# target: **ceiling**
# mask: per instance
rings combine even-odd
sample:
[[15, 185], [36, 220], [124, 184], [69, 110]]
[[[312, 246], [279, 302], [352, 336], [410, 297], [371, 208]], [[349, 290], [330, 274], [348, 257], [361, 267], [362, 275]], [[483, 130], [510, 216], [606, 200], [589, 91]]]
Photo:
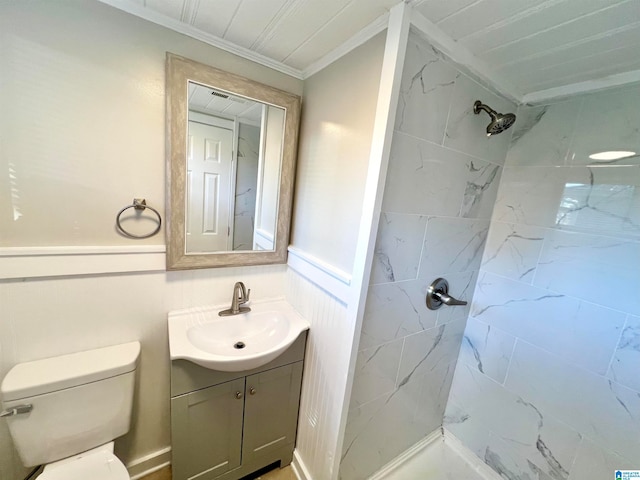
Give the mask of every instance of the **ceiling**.
[[[470, 59], [475, 70], [511, 97], [522, 101], [565, 94], [640, 80], [640, 2], [636, 0], [407, 0], [428, 30], [425, 35], [447, 41], [462, 58]], [[389, 9], [400, 1], [396, 0], [101, 0], [109, 4], [242, 55], [299, 78], [306, 78], [358, 44], [385, 28]]]
[[246, 123], [260, 127], [262, 116], [263, 104], [244, 97], [237, 96], [225, 91], [219, 89], [215, 89], [189, 81], [188, 90], [188, 98], [189, 110], [233, 120], [236, 119], [240, 122]]

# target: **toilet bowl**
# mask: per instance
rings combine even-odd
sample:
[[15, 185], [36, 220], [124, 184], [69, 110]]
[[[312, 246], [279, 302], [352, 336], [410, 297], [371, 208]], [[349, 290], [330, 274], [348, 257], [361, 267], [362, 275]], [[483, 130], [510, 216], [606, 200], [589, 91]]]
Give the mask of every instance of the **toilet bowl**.
[[37, 478], [39, 480], [131, 480], [126, 468], [122, 462], [113, 454], [113, 442], [109, 443], [75, 456], [51, 463], [45, 466], [43, 473]]
[[3, 415], [6, 419], [16, 450], [25, 466], [45, 465], [43, 473], [37, 478], [41, 480], [126, 480], [130, 478], [126, 468], [113, 452], [113, 440], [127, 433], [130, 427], [136, 367], [140, 352], [140, 343], [130, 343], [19, 364], [13, 367], [5, 377], [1, 386]]

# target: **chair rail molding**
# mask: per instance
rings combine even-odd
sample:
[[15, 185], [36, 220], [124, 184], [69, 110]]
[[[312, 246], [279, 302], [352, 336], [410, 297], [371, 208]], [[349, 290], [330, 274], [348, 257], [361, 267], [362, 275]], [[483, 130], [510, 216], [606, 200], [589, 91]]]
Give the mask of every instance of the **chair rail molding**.
[[166, 269], [165, 262], [165, 245], [139, 245], [137, 246], [61, 246], [39, 247], [6, 247], [0, 248], [0, 279], [10, 279], [83, 275], [92, 274], [163, 271]]

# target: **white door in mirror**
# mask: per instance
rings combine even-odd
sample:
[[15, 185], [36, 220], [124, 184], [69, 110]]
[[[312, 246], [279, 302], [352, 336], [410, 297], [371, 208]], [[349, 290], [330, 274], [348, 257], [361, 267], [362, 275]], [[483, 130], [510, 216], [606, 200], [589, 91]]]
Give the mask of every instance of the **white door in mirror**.
[[191, 253], [231, 250], [230, 212], [233, 208], [231, 191], [233, 148], [233, 132], [225, 128], [189, 121], [187, 179], [187, 213], [186, 252]]

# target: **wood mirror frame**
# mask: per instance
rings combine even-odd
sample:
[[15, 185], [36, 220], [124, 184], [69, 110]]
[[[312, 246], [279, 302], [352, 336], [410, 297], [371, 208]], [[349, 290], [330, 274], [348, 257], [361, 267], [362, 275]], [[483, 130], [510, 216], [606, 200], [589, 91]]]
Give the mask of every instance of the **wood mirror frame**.
[[[300, 109], [300, 97], [246, 78], [205, 65], [167, 52], [166, 63], [166, 116], [167, 186], [166, 264], [167, 270], [174, 270], [286, 263], [290, 230]], [[187, 153], [188, 85], [189, 81], [218, 88], [262, 103], [285, 109], [285, 119], [277, 213], [274, 251], [231, 251], [186, 254], [185, 203], [186, 199]]]

